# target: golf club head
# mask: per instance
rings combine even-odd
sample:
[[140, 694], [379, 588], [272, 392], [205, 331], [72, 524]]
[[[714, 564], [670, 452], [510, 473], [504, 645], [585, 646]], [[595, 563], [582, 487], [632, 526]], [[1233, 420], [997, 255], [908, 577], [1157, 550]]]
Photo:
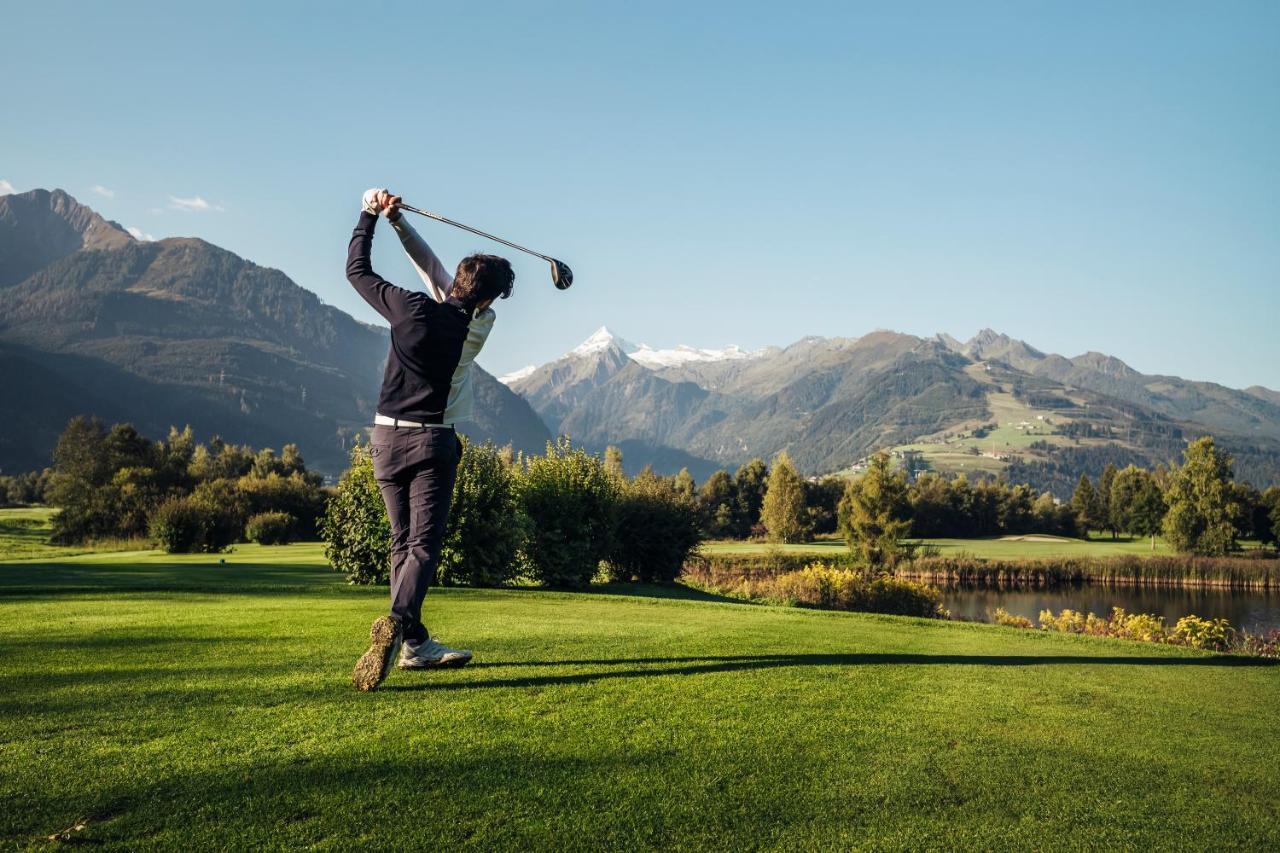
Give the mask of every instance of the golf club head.
[[550, 259], [550, 263], [552, 268], [552, 276], [553, 282], [558, 289], [565, 290], [569, 288], [573, 282], [573, 274], [569, 266], [561, 261], [554, 259]]

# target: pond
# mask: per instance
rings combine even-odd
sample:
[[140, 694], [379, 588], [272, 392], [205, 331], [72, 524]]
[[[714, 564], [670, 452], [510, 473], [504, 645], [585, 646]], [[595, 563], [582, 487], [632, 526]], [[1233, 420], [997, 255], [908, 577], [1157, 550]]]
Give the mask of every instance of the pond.
[[1280, 590], [1191, 589], [1163, 587], [1117, 587], [1098, 585], [1083, 585], [1049, 589], [943, 588], [944, 605], [957, 619], [990, 622], [993, 609], [1002, 607], [1011, 614], [1024, 616], [1037, 623], [1040, 610], [1051, 609], [1056, 613], [1065, 608], [1107, 616], [1114, 607], [1121, 607], [1130, 613], [1149, 613], [1165, 617], [1166, 625], [1172, 626], [1179, 618], [1191, 614], [1204, 618], [1227, 618], [1232, 626], [1257, 633], [1280, 628]]

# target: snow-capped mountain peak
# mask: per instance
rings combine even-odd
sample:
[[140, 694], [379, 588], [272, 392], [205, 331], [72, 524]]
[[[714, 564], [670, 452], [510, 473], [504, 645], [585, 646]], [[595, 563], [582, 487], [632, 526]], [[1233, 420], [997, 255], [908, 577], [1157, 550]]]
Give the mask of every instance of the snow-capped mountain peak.
[[666, 368], [696, 362], [705, 362], [739, 360], [751, 358], [757, 354], [743, 349], [735, 344], [718, 349], [703, 349], [681, 344], [675, 348], [656, 350], [644, 343], [638, 348], [627, 353], [632, 359], [649, 368]]
[[498, 381], [505, 385], [509, 386], [513, 383], [529, 376], [537, 369], [536, 365], [531, 364], [524, 367], [498, 377]]
[[602, 326], [581, 344], [565, 355], [569, 357], [593, 355], [611, 348], [617, 348], [641, 365], [651, 369], [659, 369], [691, 363], [746, 359], [754, 357], [764, 351], [747, 351], [735, 345], [728, 346], [718, 349], [708, 349], [682, 345], [667, 349], [656, 349], [646, 344], [637, 345], [618, 337], [606, 326]]
[[566, 355], [571, 356], [586, 356], [606, 350], [611, 346], [616, 346], [626, 352], [636, 349], [635, 345], [616, 337], [606, 326], [602, 326], [589, 337]]

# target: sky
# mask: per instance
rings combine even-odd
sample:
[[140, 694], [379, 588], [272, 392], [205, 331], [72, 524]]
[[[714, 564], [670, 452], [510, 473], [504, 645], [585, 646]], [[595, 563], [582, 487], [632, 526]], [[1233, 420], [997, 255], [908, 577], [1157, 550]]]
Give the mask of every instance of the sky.
[[[656, 346], [784, 345], [807, 335], [856, 336], [878, 329], [967, 338], [986, 326], [1069, 357], [1092, 349], [1117, 356], [1141, 371], [1280, 389], [1280, 2], [739, 3], [259, 3], [157, 4], [0, 1], [7, 37], [0, 58], [0, 191], [60, 187], [143, 237], [198, 236], [273, 268], [365, 321], [378, 321], [342, 277], [346, 246], [365, 188], [386, 185], [413, 203], [566, 260], [576, 273], [572, 290], [556, 291], [544, 262], [512, 252], [518, 281], [479, 363], [498, 374], [559, 356], [604, 324], [627, 339]], [[425, 219], [418, 228], [450, 265], [466, 253], [503, 248]], [[375, 269], [394, 282], [417, 284], [391, 230], [375, 240]]]

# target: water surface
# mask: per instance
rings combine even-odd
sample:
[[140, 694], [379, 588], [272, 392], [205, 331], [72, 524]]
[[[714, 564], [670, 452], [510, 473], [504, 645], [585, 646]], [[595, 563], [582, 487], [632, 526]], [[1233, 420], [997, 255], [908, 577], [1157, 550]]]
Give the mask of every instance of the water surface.
[[1132, 613], [1149, 613], [1165, 617], [1166, 624], [1172, 626], [1180, 617], [1192, 614], [1205, 618], [1227, 618], [1234, 627], [1256, 632], [1280, 628], [1280, 591], [1169, 588], [1163, 587], [1144, 587], [1138, 588], [1086, 585], [1043, 589], [943, 588], [944, 604], [956, 618], [973, 621], [991, 621], [990, 614], [997, 606], [1037, 622], [1040, 610], [1051, 609], [1056, 613], [1065, 608], [1107, 616], [1115, 606]]

